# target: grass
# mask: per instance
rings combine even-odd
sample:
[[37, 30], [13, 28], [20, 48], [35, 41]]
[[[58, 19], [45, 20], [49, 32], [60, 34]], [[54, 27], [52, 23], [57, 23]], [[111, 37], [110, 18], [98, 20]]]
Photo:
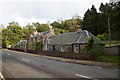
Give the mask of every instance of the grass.
[[120, 41], [111, 41], [111, 45], [110, 46], [109, 41], [104, 41], [106, 45], [104, 46], [107, 47], [116, 46], [120, 45], [120, 43], [119, 45]]
[[105, 47], [117, 46], [120, 44], [113, 44], [109, 45], [111, 44], [106, 44]]
[[115, 55], [111, 55], [105, 54], [98, 57], [99, 62], [100, 61], [107, 62], [111, 62], [118, 63], [120, 58], [120, 56]]

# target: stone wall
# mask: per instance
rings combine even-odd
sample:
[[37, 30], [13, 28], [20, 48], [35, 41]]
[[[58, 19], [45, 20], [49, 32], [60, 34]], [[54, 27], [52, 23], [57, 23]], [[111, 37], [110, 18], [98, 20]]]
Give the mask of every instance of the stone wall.
[[115, 46], [111, 47], [108, 47], [104, 48], [104, 53], [109, 54], [118, 54], [120, 49], [120, 46]]

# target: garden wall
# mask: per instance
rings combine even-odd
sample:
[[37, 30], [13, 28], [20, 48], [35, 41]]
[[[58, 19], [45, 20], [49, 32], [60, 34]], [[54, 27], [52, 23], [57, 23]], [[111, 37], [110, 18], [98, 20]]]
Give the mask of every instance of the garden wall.
[[120, 49], [120, 46], [114, 46], [110, 47], [105, 47], [104, 49], [104, 53], [109, 54], [118, 54]]
[[[91, 58], [90, 53], [82, 52], [83, 53], [79, 53], [65, 52], [51, 51], [40, 51], [42, 50], [35, 51], [31, 50], [27, 50], [28, 53], [36, 54], [41, 55], [51, 56], [56, 57], [60, 57], [73, 59], [84, 60], [91, 60]], [[24, 52], [24, 50], [18, 49], [14, 49], [8, 48], [11, 50], [19, 51]]]

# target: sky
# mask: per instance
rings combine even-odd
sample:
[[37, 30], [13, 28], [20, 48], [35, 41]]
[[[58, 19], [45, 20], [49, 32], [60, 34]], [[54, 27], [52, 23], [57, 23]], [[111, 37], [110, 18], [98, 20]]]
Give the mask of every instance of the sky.
[[84, 17], [84, 13], [86, 12], [88, 8], [91, 8], [92, 4], [94, 4], [98, 12], [99, 7], [101, 3], [101, 2], [106, 3], [106, 2], [109, 3], [109, 0], [0, 0], [0, 24], [4, 24], [2, 25], [7, 26], [9, 22], [15, 21], [19, 23], [20, 26], [24, 26], [28, 24], [32, 24], [30, 23], [35, 22], [46, 23], [50, 22], [50, 23], [54, 21], [70, 19], [71, 18], [77, 14], [77, 15], [81, 16], [82, 19]]

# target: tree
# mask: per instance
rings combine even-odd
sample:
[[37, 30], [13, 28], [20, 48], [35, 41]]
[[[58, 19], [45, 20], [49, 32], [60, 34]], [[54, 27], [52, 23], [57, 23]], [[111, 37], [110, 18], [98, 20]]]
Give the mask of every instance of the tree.
[[34, 25], [25, 25], [27, 26], [23, 27], [23, 36], [27, 41], [25, 52], [27, 51], [28, 47], [28, 42], [31, 34], [32, 35], [33, 35], [35, 31], [35, 27], [32, 26]]
[[119, 26], [120, 24], [120, 19], [119, 21], [120, 13], [120, 9], [119, 11], [120, 7], [120, 1], [115, 3], [109, 3], [111, 4], [106, 3], [105, 6], [102, 2], [99, 9], [101, 11], [101, 15], [100, 13], [101, 16], [98, 16], [103, 19], [99, 20], [99, 23], [101, 23], [101, 26], [103, 24], [104, 33], [108, 33], [108, 28], [109, 30], [108, 25], [108, 17], [109, 19], [111, 34], [112, 41], [113, 40], [120, 40], [120, 35], [119, 37], [120, 32], [119, 34], [120, 30]]
[[66, 26], [67, 26], [69, 31], [72, 32], [77, 31], [77, 27], [78, 28], [82, 27], [81, 23], [83, 22], [78, 18], [77, 19], [73, 19], [65, 20]]
[[95, 35], [99, 34], [98, 33], [97, 22], [98, 24], [97, 17], [98, 14], [94, 5], [92, 5], [91, 9], [88, 9], [84, 15], [83, 23], [83, 27], [82, 25], [83, 29], [85, 29], [89, 31]]
[[33, 26], [35, 26], [37, 31], [39, 32], [43, 32], [47, 31], [49, 26], [46, 24], [41, 24], [37, 22], [38, 23], [33, 23]]
[[[99, 13], [98, 18], [99, 23], [98, 25], [102, 30], [99, 32], [104, 33], [108, 32], [108, 16], [110, 19], [111, 9], [111, 8], [109, 4], [107, 3], [104, 5], [102, 2], [99, 8], [99, 9], [101, 13]], [[102, 26], [102, 27], [99, 26], [103, 25]]]
[[82, 29], [82, 21], [79, 16], [75, 15], [72, 19], [70, 19], [63, 21], [59, 22], [55, 21], [52, 23], [51, 22], [51, 26], [54, 26], [52, 27], [57, 28], [70, 31], [71, 32], [76, 31], [78, 27], [81, 27]]
[[59, 22], [55, 21], [52, 23], [51, 22], [51, 26], [53, 26], [55, 28], [61, 28], [61, 24]]
[[19, 25], [17, 22], [13, 21], [8, 24], [10, 25]]
[[111, 8], [109, 4], [107, 2], [105, 5], [102, 3], [101, 2], [99, 9], [100, 12], [105, 14], [109, 14], [109, 12]]
[[54, 30], [55, 34], [59, 34], [66, 33], [69, 31], [64, 29], [58, 28], [54, 28]]
[[7, 28], [2, 30], [2, 38], [3, 46], [4, 48], [8, 48], [8, 46], [12, 44], [16, 44], [18, 42], [22, 39], [23, 39], [22, 33], [22, 29], [19, 25], [13, 24], [11, 26], [11, 23], [8, 27], [7, 25]]
[[120, 32], [120, 27], [119, 29], [120, 23], [120, 1], [118, 2], [117, 2], [113, 4], [111, 4], [112, 11], [111, 12], [111, 24], [112, 38], [114, 40], [119, 40], [120, 42], [120, 34], [119, 36]]

